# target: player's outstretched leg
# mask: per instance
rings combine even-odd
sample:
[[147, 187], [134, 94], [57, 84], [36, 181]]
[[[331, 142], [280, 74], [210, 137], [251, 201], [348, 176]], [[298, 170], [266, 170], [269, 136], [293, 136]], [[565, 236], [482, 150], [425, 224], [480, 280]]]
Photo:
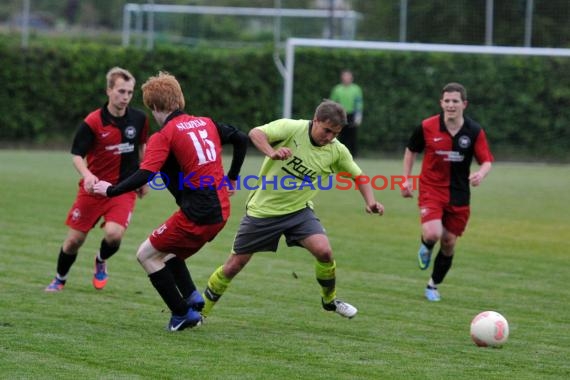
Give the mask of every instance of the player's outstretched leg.
[[329, 311], [333, 311], [342, 316], [350, 319], [354, 317], [358, 312], [357, 308], [350, 304], [340, 300], [336, 299], [326, 304], [324, 300], [322, 300], [322, 305], [325, 310]]
[[357, 313], [357, 309], [353, 306], [343, 301], [336, 299], [336, 263], [333, 259], [331, 262], [325, 262], [315, 261], [315, 273], [317, 281], [321, 287], [321, 299], [322, 307], [326, 310], [335, 312], [343, 317], [350, 318], [354, 317]]
[[213, 272], [209, 278], [207, 286], [203, 294], [204, 304], [201, 312], [204, 317], [207, 317], [216, 303], [226, 290], [230, 283], [231, 279], [225, 276], [223, 272], [223, 264]]

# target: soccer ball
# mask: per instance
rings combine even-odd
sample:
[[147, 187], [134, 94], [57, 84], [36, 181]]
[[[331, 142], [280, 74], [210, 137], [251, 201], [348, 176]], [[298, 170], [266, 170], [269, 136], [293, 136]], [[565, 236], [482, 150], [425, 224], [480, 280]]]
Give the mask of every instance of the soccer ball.
[[507, 321], [500, 313], [493, 311], [484, 311], [475, 316], [471, 322], [470, 333], [472, 339], [477, 346], [482, 347], [499, 347], [507, 342], [509, 334], [509, 326]]

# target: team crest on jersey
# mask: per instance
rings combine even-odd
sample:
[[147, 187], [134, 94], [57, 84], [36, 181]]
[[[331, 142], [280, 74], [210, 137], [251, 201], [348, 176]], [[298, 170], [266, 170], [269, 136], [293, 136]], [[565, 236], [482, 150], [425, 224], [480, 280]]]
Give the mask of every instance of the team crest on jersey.
[[460, 137], [459, 136], [458, 143], [461, 148], [468, 148], [471, 144], [471, 140], [468, 136], [464, 135]]
[[124, 132], [126, 138], [127, 137], [129, 139], [133, 139], [136, 135], [136, 128], [133, 126], [127, 126]]

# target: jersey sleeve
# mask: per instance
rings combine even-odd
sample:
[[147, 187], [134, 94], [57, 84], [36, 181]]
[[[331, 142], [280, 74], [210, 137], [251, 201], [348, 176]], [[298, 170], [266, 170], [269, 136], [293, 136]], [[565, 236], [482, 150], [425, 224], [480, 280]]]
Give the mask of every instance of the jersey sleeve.
[[422, 125], [419, 125], [413, 132], [411, 136], [408, 141], [407, 148], [411, 151], [416, 153], [420, 153], [424, 150], [425, 146], [425, 141], [424, 136], [423, 129]]
[[167, 159], [170, 151], [170, 143], [166, 135], [163, 133], [164, 129], [154, 134], [149, 139], [143, 160], [140, 166], [140, 169], [147, 170], [151, 172], [159, 172], [164, 163]]
[[72, 144], [71, 150], [71, 154], [80, 156], [85, 157], [91, 148], [95, 140], [95, 134], [85, 121], [80, 124], [77, 130]]
[[339, 143], [338, 154], [338, 159], [334, 162], [332, 167], [334, 172], [339, 173], [345, 172], [346, 173], [350, 173], [353, 179], [363, 173], [362, 169], [358, 166], [352, 157], [347, 147]]
[[247, 135], [233, 126], [214, 122], [218, 131], [222, 144], [233, 144], [233, 153], [231, 165], [227, 175], [230, 180], [235, 180], [237, 179], [246, 156], [249, 140]]
[[479, 164], [486, 162], [493, 162], [494, 158], [489, 148], [487, 140], [486, 135], [483, 129], [481, 129], [477, 137], [474, 148], [474, 154], [476, 159]]
[[331, 93], [329, 99], [336, 102], [339, 102], [338, 89], [338, 85], [335, 85], [331, 91]]
[[358, 113], [362, 113], [364, 108], [363, 94], [360, 86], [356, 85], [356, 94], [354, 102], [355, 102], [354, 107], [355, 112]]
[[285, 119], [279, 119], [258, 127], [260, 129], [266, 134], [269, 143], [273, 145], [274, 143], [285, 140], [294, 134], [301, 124], [308, 123], [308, 121], [291, 122], [291, 120]]
[[134, 173], [130, 176], [122, 181], [118, 185], [108, 187], [106, 193], [108, 197], [114, 197], [137, 189], [146, 184], [149, 180], [153, 178], [154, 173], [146, 170], [139, 169]]

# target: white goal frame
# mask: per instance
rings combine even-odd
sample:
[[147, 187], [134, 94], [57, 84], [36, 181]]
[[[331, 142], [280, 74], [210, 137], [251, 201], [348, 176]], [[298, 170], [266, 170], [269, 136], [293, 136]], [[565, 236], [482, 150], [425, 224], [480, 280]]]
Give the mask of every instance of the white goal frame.
[[509, 47], [474, 45], [427, 44], [415, 43], [384, 42], [364, 41], [357, 41], [326, 39], [318, 39], [288, 38], [286, 44], [286, 52], [284, 74], [283, 118], [291, 118], [292, 112], [295, 54], [295, 50], [297, 46], [328, 48], [381, 50], [411, 51], [420, 52], [436, 52], [459, 53], [482, 54], [517, 55], [540, 56], [549, 56], [570, 57], [570, 49], [554, 48]]
[[272, 18], [280, 22], [280, 18], [333, 19], [341, 22], [343, 33], [348, 38], [353, 38], [356, 32], [356, 24], [363, 16], [356, 11], [340, 9], [332, 11], [324, 9], [299, 9], [278, 7], [274, 8], [263, 8], [220, 6], [178, 5], [146, 3], [148, 4], [128, 3], [123, 6], [123, 17], [122, 46], [129, 46], [131, 38], [131, 15], [134, 15], [135, 27], [135, 32], [139, 38], [145, 33], [144, 26], [144, 17], [147, 17], [146, 30], [147, 48], [151, 49], [154, 44], [154, 14], [183, 14], [229, 16], [259, 17]]

